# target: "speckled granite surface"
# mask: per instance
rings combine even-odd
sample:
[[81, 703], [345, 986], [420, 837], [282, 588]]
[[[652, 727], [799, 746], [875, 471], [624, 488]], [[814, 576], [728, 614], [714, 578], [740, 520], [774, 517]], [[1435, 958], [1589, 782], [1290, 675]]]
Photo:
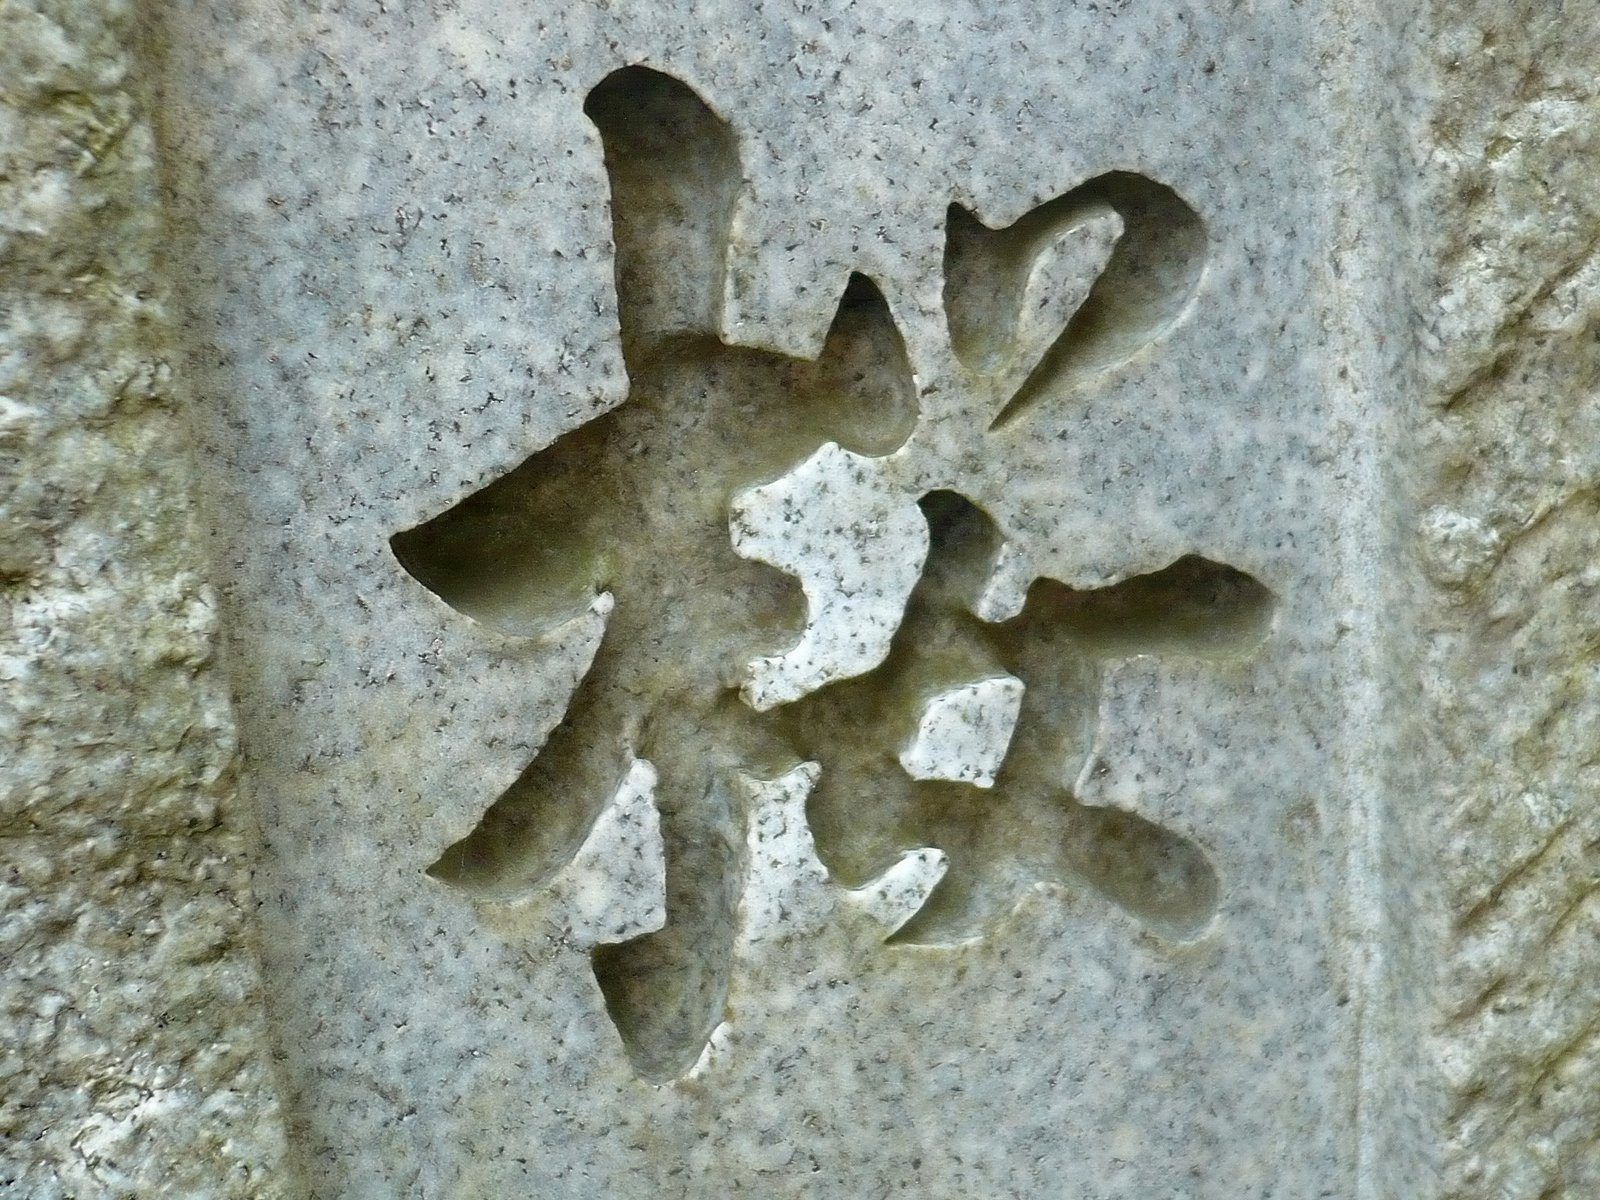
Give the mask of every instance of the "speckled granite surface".
[[[253, 796], [266, 834], [257, 889], [298, 1164], [319, 1195], [632, 1195], [1356, 1195], [1364, 1185], [1358, 1105], [1375, 924], [1368, 845], [1385, 816], [1365, 709], [1384, 648], [1374, 484], [1390, 396], [1351, 282], [1357, 235], [1383, 237], [1338, 184], [1366, 150], [1314, 80], [1360, 69], [1335, 21], [1301, 12], [1097, 7], [1007, 18], [883, 3], [838, 12], [632, 5], [171, 8], [164, 108], [205, 478]], [[948, 757], [911, 749], [924, 721], [971, 728]], [[971, 698], [1014, 688], [1021, 716]]]
[[[8, 471], [0, 559], [10, 630], [3, 653], [5, 1057], [0, 1186], [19, 1195], [615, 1196], [1590, 1197], [1599, 1175], [1592, 962], [1597, 918], [1589, 696], [1595, 104], [1582, 64], [1594, 37], [1558, 5], [1441, 5], [1385, 16], [1353, 3], [957, 7], [421, 3], [0, 4], [0, 464]], [[253, 812], [262, 988], [243, 908]], [[241, 772], [214, 646], [219, 632], [239, 712]], [[206, 584], [191, 513], [207, 527], [218, 605]]]

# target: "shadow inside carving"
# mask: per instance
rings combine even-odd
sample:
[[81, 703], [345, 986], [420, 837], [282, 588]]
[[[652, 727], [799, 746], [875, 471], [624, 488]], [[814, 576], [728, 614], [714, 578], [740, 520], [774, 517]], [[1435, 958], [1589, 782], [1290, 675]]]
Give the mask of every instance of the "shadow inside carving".
[[[618, 407], [561, 436], [512, 471], [390, 542], [399, 564], [453, 608], [509, 635], [552, 635], [606, 592], [615, 600], [591, 666], [526, 770], [427, 872], [483, 902], [513, 899], [540, 885], [573, 857], [635, 756], [653, 764], [666, 862], [666, 923], [660, 931], [593, 951], [594, 975], [635, 1070], [658, 1083], [685, 1073], [724, 1014], [747, 853], [736, 776], [774, 776], [806, 758], [823, 765], [809, 806], [821, 855], [846, 882], [866, 881], [906, 849], [934, 845], [949, 852], [952, 869], [900, 937], [938, 943], [976, 934], [1037, 879], [1083, 883], [1169, 937], [1192, 937], [1217, 907], [1218, 879], [1198, 845], [1135, 814], [1081, 805], [1062, 780], [1085, 750], [1105, 662], [1138, 652], [1230, 657], [1248, 654], [1270, 625], [1271, 596], [1248, 576], [1197, 557], [1092, 593], [1040, 580], [1015, 621], [985, 626], [969, 608], [998, 551], [997, 531], [971, 503], [944, 492], [923, 499], [935, 546], [885, 666], [761, 716], [736, 695], [751, 659], [796, 639], [807, 613], [795, 581], [732, 552], [729, 500], [745, 487], [779, 478], [828, 440], [865, 456], [885, 456], [907, 442], [919, 413], [907, 351], [883, 296], [867, 277], [851, 276], [819, 358], [811, 362], [724, 345], [719, 334], [729, 222], [741, 184], [737, 142], [728, 126], [685, 85], [644, 67], [623, 68], [596, 85], [584, 106], [603, 142], [614, 220], [619, 334], [632, 387]], [[953, 211], [947, 299], [958, 351], [981, 371], [1006, 358], [1005, 340], [1033, 336], [1040, 362], [1011, 366], [1025, 390], [1046, 367], [1068, 382], [1117, 359], [1172, 321], [1196, 274], [1203, 240], [1195, 214], [1166, 189], [1134, 176], [1107, 175], [997, 233]], [[1018, 726], [994, 789], [910, 778], [895, 753], [926, 699], [941, 687], [1008, 675], [1027, 681]], [[1066, 332], [1046, 338], [1016, 313], [998, 317], [1044, 241], [1081, 219], [1123, 234], [1061, 317]]]
[[[858, 886], [882, 872], [903, 850], [932, 845], [949, 853], [950, 869], [923, 909], [897, 934], [897, 940], [940, 944], [974, 937], [1010, 910], [1025, 889], [1039, 880], [1086, 884], [1164, 936], [1189, 939], [1205, 928], [1219, 902], [1219, 880], [1204, 851], [1195, 843], [1134, 813], [1083, 805], [1069, 787], [1089, 752], [1102, 679], [1108, 662], [1140, 653], [1232, 661], [1249, 657], [1270, 632], [1274, 607], [1270, 592], [1244, 572], [1194, 556], [1107, 588], [1079, 591], [1050, 580], [1037, 581], [1021, 614], [997, 626], [978, 621], [968, 608], [1000, 542], [992, 522], [971, 503], [950, 493], [933, 493], [923, 502], [934, 540], [928, 564], [884, 668], [868, 676], [831, 685], [775, 714], [795, 747], [824, 767], [807, 809], [820, 855], [844, 882]], [[1007, 675], [1026, 684], [1017, 725], [994, 786], [911, 779], [894, 759], [896, 743], [881, 734], [886, 725], [906, 736], [925, 698], [952, 684]]]
[[[667, 841], [667, 922], [663, 930], [619, 944], [596, 946], [592, 965], [611, 1018], [639, 1076], [652, 1082], [665, 1082], [683, 1075], [693, 1066], [722, 1017], [732, 970], [731, 950], [747, 870], [744, 815], [735, 790], [732, 768], [725, 763], [701, 773], [693, 788], [658, 789], [657, 800]], [[687, 754], [678, 754], [670, 765], [677, 779], [694, 778]], [[693, 740], [700, 730], [675, 721], [672, 734]]]
[[441, 515], [391, 539], [398, 562], [454, 608], [504, 632], [523, 635], [551, 632], [608, 591], [615, 601], [593, 664], [533, 761], [470, 833], [429, 867], [429, 874], [488, 900], [523, 894], [570, 860], [636, 754], [654, 764], [667, 860], [667, 926], [659, 933], [595, 952], [596, 977], [637, 1070], [648, 1079], [672, 1078], [691, 1065], [721, 1014], [735, 909], [742, 882], [743, 819], [730, 797], [730, 775], [750, 755], [755, 718], [733, 693], [749, 658], [799, 635], [805, 605], [792, 579], [733, 554], [728, 533], [729, 500], [738, 489], [777, 478], [828, 439], [864, 454], [887, 454], [907, 440], [916, 419], [916, 396], [903, 342], [879, 290], [864, 276], [851, 277], [820, 356], [812, 362], [726, 346], [715, 336], [726, 222], [739, 182], [732, 137], [685, 86], [641, 67], [608, 76], [585, 106], [603, 136], [616, 221], [618, 306], [631, 391], [620, 406], [567, 434]]
[[624, 347], [681, 333], [715, 333], [720, 321], [729, 226], [742, 177], [734, 132], [692, 90], [671, 77], [638, 65], [615, 70], [590, 91], [583, 109], [602, 137], [610, 192], [620, 324]]
[[1053, 240], [1105, 212], [1114, 213], [1123, 230], [1084, 300], [1047, 348], [1041, 345], [1015, 392], [1002, 400], [991, 427], [1006, 426], [1047, 391], [1064, 391], [1123, 362], [1155, 340], [1178, 320], [1198, 286], [1207, 253], [1207, 236], [1196, 210], [1169, 188], [1137, 174], [1112, 171], [1036, 209], [1008, 227], [993, 231], [958, 204], [949, 208], [945, 260], [945, 304], [954, 349], [963, 362], [978, 372], [992, 372], [1016, 337], [1029, 273]]

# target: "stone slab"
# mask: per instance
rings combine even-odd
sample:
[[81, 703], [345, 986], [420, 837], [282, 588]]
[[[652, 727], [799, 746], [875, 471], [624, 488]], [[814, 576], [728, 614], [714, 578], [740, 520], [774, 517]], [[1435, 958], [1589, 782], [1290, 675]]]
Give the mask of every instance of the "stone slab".
[[[259, 917], [296, 1165], [315, 1195], [1187, 1195], [1384, 1195], [1392, 1025], [1381, 950], [1405, 904], [1383, 890], [1391, 820], [1381, 682], [1389, 653], [1386, 464], [1399, 378], [1373, 334], [1395, 326], [1373, 256], [1387, 235], [1352, 94], [1373, 69], [1343, 7], [1086, 5], [1000, 15], [883, 1], [842, 10], [662, 5], [281, 5], [244, 1], [164, 12], [161, 116], [203, 483], [242, 726], [247, 791], [262, 820]], [[1022, 716], [994, 788], [908, 779], [897, 761], [930, 689], [1008, 674], [1024, 681]], [[618, 943], [598, 938], [587, 887], [551, 886], [622, 777], [629, 755], [652, 764], [651, 821], [625, 826], [642, 870], [617, 871]], [[657, 885], [667, 924], [646, 926]]]

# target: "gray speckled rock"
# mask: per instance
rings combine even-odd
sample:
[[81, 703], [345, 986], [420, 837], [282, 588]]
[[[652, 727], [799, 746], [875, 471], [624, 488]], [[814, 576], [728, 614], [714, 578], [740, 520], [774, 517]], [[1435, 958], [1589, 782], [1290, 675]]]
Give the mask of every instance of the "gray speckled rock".
[[[146, 5], [103, 4], [0, 7], [0, 574], [11, 624], [0, 655], [7, 1039], [0, 1184], [24, 1195], [629, 1196], [1589, 1197], [1600, 1184], [1592, 769], [1594, 204], [1592, 34], [1546, 5], [1436, 5], [1389, 19], [1360, 4], [815, 5], [383, 3]], [[212, 655], [219, 623], [240, 714], [244, 793], [262, 827], [254, 889], [266, 988], [245, 948], [233, 733]], [[276, 1049], [290, 1149], [264, 1069], [263, 1015]], [[178, 297], [183, 348], [170, 371], [162, 275]], [[145, 96], [154, 115], [168, 230], [160, 237]], [[189, 521], [208, 526], [220, 624]]]
[[[1367, 682], [1385, 657], [1378, 478], [1389, 395], [1357, 271], [1377, 212], [1335, 185], [1366, 153], [1356, 122], [1304, 79], [1369, 71], [1336, 22], [1290, 10], [1220, 12], [1117, 5], [991, 20], [884, 2], [839, 13], [623, 5], [169, 9], [164, 105], [211, 517], [265, 848], [258, 889], [299, 1163], [319, 1195], [767, 1195], [1343, 1195], [1379, 1188], [1384, 1165], [1361, 1158], [1364, 1059], [1382, 1001], [1371, 946], [1386, 937], [1375, 854], [1387, 817]], [[1010, 675], [1024, 694], [995, 782], [912, 778], [901, 765], [929, 696]], [[592, 951], [594, 915], [562, 879], [618, 831], [604, 811], [631, 759], [649, 763], [660, 846], [642, 825], [617, 864], [617, 937]], [[663, 852], [665, 927], [650, 933], [638, 889], [659, 886], [625, 865]], [[601, 631], [571, 619], [598, 600]]]

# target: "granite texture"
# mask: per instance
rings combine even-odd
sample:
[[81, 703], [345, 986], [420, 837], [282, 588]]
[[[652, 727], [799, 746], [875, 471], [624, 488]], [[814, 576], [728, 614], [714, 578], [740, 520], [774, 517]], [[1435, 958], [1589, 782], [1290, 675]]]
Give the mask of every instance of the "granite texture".
[[[1402, 322], [1355, 282], [1390, 228], [1363, 180], [1373, 140], [1331, 104], [1372, 70], [1341, 9], [1097, 6], [992, 16], [884, 1], [840, 11], [675, 5], [167, 5], [162, 12], [164, 142], [202, 467], [252, 796], [265, 832], [257, 888], [296, 1169], [314, 1195], [1017, 1195], [1385, 1195], [1385, 1165], [1366, 1149], [1390, 1114], [1371, 1083], [1387, 927], [1377, 886], [1388, 813], [1371, 686], [1386, 658], [1381, 459], [1400, 397], [1373, 330], [1403, 342]], [[930, 700], [973, 737], [916, 749]], [[1016, 718], [969, 708], [1008, 678], [1022, 683]], [[615, 920], [592, 904], [609, 861]]]
[[187, 417], [172, 401], [151, 127], [130, 70], [133, 12], [126, 4], [0, 4], [0, 653], [0, 1194], [31, 1200], [139, 1196], [260, 1198], [284, 1195], [284, 1144], [268, 1057], [241, 855], [247, 826], [235, 800], [234, 724], [214, 654], [217, 610], [194, 521]]
[[1379, 13], [1371, 3], [1012, 6], [453, 3], [0, 4], [0, 576], [10, 624], [2, 650], [0, 1192], [22, 1196], [1133, 1196], [1563, 1200], [1599, 1194], [1595, 625], [1598, 34], [1570, 6], [1478, 0]]

